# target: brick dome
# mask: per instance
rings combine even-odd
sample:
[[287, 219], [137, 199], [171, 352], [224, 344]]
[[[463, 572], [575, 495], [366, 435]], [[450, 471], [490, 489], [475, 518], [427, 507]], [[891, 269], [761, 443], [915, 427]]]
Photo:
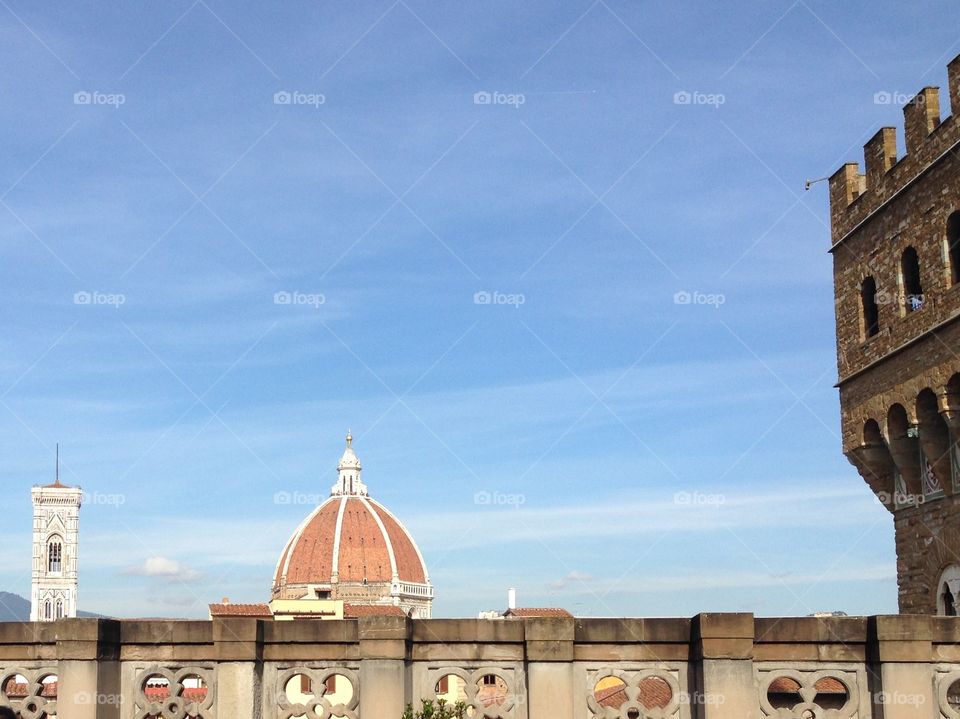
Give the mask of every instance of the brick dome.
[[322, 585], [338, 582], [374, 583], [399, 581], [408, 583], [427, 584], [426, 567], [418, 548], [407, 530], [383, 505], [366, 496], [331, 496], [313, 511], [287, 542], [277, 567], [274, 583], [275, 591], [285, 585]]
[[355, 604], [394, 604], [416, 616], [430, 617], [433, 591], [422, 555], [410, 534], [400, 521], [380, 503], [370, 497], [362, 478], [362, 466], [352, 447], [352, 436], [348, 433], [347, 446], [338, 465], [338, 480], [331, 490], [331, 496], [310, 513], [288, 540], [280, 556], [273, 582], [273, 599], [340, 599]]

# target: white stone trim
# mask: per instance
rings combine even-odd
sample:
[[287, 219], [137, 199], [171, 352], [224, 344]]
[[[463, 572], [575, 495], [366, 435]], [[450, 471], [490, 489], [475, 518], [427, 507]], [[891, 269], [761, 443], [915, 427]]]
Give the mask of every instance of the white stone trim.
[[343, 518], [348, 497], [343, 495], [340, 499], [340, 505], [337, 516], [333, 547], [333, 552], [331, 570], [332, 577], [339, 577], [339, 553], [341, 541]]
[[370, 502], [389, 516], [400, 528], [412, 544], [420, 562], [423, 572], [426, 584], [430, 584], [429, 575], [423, 556], [415, 540], [412, 535], [398, 518], [383, 505], [372, 498], [367, 498]]
[[399, 578], [396, 560], [393, 546], [388, 533], [379, 515], [372, 505], [371, 501], [366, 497], [357, 497], [365, 506], [374, 518], [383, 537], [389, 556], [393, 581], [396, 582]]

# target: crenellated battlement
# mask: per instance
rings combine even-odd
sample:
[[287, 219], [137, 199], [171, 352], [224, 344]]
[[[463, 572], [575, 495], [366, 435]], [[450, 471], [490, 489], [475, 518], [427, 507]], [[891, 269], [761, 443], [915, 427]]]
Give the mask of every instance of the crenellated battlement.
[[960, 142], [960, 120], [955, 119], [960, 107], [960, 54], [948, 64], [948, 94], [952, 115], [941, 119], [940, 90], [936, 87], [925, 87], [904, 106], [904, 133], [906, 152], [903, 157], [897, 158], [897, 136], [895, 127], [882, 127], [864, 146], [864, 172], [858, 163], [845, 163], [829, 178], [832, 233], [832, 244], [841, 243], [851, 231], [935, 164], [938, 159]]

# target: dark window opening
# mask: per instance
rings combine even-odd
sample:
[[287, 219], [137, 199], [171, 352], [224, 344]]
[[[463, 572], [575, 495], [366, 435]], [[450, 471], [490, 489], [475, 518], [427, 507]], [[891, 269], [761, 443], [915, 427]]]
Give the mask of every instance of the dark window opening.
[[960, 211], [955, 211], [948, 217], [947, 225], [948, 259], [950, 267], [951, 284], [956, 284], [960, 283]]
[[52, 541], [48, 547], [48, 572], [62, 572], [62, 545], [57, 541]]
[[908, 247], [903, 253], [901, 260], [901, 274], [905, 308], [907, 312], [912, 312], [921, 308], [924, 302], [923, 291], [921, 280], [919, 259], [917, 251], [912, 247]]
[[942, 598], [943, 596], [944, 614], [946, 616], [957, 616], [957, 611], [954, 596], [946, 583], [944, 582]]
[[868, 338], [879, 334], [879, 312], [877, 302], [877, 290], [876, 283], [873, 277], [867, 277], [862, 281], [861, 288], [861, 306], [864, 338]]

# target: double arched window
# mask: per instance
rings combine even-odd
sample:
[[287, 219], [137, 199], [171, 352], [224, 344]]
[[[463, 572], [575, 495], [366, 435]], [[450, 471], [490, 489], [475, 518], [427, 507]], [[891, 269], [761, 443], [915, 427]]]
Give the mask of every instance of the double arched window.
[[48, 541], [47, 564], [47, 570], [51, 573], [58, 573], [62, 572], [63, 565], [62, 548], [62, 541], [59, 537], [55, 536]]

